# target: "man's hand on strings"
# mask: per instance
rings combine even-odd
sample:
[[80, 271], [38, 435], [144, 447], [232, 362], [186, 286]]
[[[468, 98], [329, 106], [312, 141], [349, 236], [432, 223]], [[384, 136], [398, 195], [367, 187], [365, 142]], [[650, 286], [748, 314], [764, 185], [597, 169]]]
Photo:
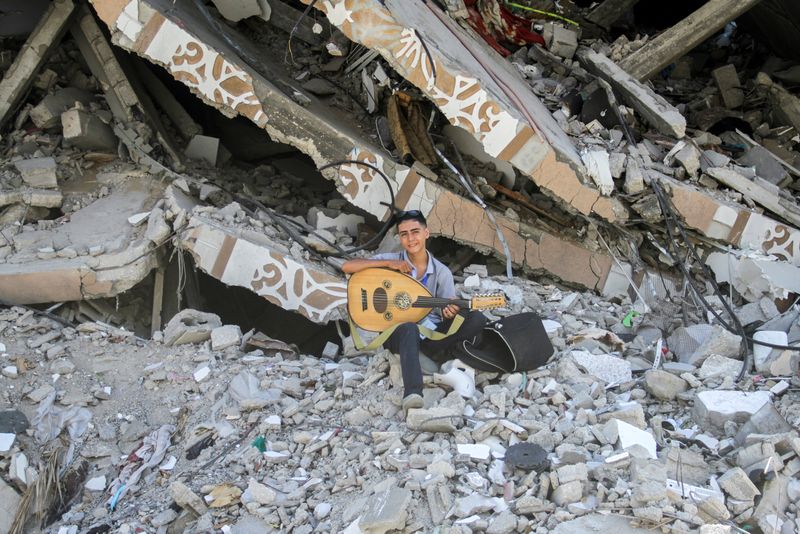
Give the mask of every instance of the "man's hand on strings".
[[458, 313], [460, 309], [457, 305], [453, 304], [449, 304], [443, 308], [442, 313], [443, 317], [447, 319], [453, 319]]

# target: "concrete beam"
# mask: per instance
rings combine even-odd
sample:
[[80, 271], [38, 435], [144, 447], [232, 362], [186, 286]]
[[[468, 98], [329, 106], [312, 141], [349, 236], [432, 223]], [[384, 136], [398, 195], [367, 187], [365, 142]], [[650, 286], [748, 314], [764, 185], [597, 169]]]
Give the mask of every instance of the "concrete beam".
[[[395, 163], [368, 139], [311, 95], [307, 106], [298, 105], [283, 88], [296, 86], [293, 81], [276, 76], [268, 80], [246, 67], [233, 50], [226, 47], [199, 21], [194, 25], [188, 13], [176, 12], [169, 19], [156, 10], [157, 5], [144, 0], [132, 0], [111, 4], [98, 1], [94, 3], [100, 17], [109, 27], [115, 42], [164, 68], [209, 104], [229, 115], [242, 115], [266, 130], [273, 140], [294, 146], [312, 158], [319, 167], [333, 161], [346, 160], [368, 163], [382, 170], [388, 179], [388, 184], [375, 170], [352, 162], [324, 172], [326, 177], [335, 181], [340, 192], [349, 202], [383, 220], [390, 215], [388, 208], [380, 203], [388, 201], [390, 187], [394, 191], [396, 204], [401, 209], [419, 209], [431, 219], [431, 232], [502, 257], [502, 247], [495, 237], [495, 232], [478, 206], [420, 175], [416, 170]], [[518, 223], [499, 213], [494, 213], [512, 250], [512, 259], [519, 269], [532, 273], [547, 272], [566, 281], [617, 295], [625, 289], [611, 273], [617, 267], [609, 256], [583, 245], [543, 231], [521, 228]], [[543, 185], [559, 192], [587, 214], [597, 210], [603, 200], [595, 189], [582, 186], [568, 164], [558, 161], [554, 151], [523, 133], [522, 144], [533, 143], [546, 151], [535, 173]], [[483, 106], [487, 94], [482, 92], [480, 122], [487, 125], [493, 121], [482, 115], [487, 114], [501, 123], [507, 121], [532, 134], [532, 130], [491, 105]], [[481, 134], [481, 139], [502, 154], [505, 145], [490, 135]], [[531, 154], [526, 153], [511, 162], [518, 164]], [[192, 63], [186, 60], [186, 50], [192, 50]], [[610, 204], [604, 204], [610, 211], [609, 218], [616, 218]]]
[[784, 224], [737, 204], [721, 202], [694, 186], [674, 180], [661, 180], [670, 195], [675, 209], [687, 225], [707, 237], [725, 242], [745, 250], [751, 249], [760, 250], [796, 266], [800, 266], [800, 230]]
[[341, 273], [334, 273], [330, 267], [305, 260], [301, 263], [294, 259], [285, 248], [267, 240], [262, 233], [223, 226], [217, 221], [194, 215], [190, 220], [187, 229], [179, 235], [184, 248], [192, 254], [197, 266], [206, 273], [226, 284], [245, 288], [288, 311], [294, 311], [315, 322], [322, 323], [346, 317], [346, 283]]
[[54, 0], [48, 8], [22, 48], [0, 83], [0, 129], [4, 126], [11, 117], [33, 82], [36, 74], [53, 48], [58, 45], [75, 7], [72, 0]]
[[153, 128], [160, 142], [176, 167], [182, 166], [180, 153], [161, 121], [153, 103], [136, 77], [129, 74], [121, 58], [117, 57], [112, 47], [101, 30], [93, 13], [86, 7], [81, 7], [78, 13], [77, 19], [70, 29], [71, 33], [77, 44], [92, 73], [99, 81], [111, 110], [118, 121], [128, 123], [143, 117], [145, 122]]
[[453, 125], [463, 128], [479, 141], [488, 155], [510, 163], [568, 210], [575, 214], [595, 215], [611, 223], [627, 219], [627, 211], [618, 200], [601, 195], [587, 175], [575, 147], [516, 69], [432, 3], [421, 0], [388, 0], [384, 3], [366, 0], [344, 3], [317, 2], [314, 7], [326, 14], [328, 20], [352, 40], [380, 53], [395, 70], [424, 93]]
[[683, 56], [724, 27], [729, 22], [735, 19], [760, 2], [762, 0], [708, 0], [704, 5], [679, 23], [657, 36], [621, 62], [620, 66], [636, 79], [643, 81], [653, 76], [677, 59]]
[[578, 58], [581, 64], [585, 69], [608, 82], [623, 98], [632, 107], [650, 124], [660, 132], [666, 135], [680, 139], [685, 135], [686, 127], [686, 120], [678, 110], [649, 87], [635, 79], [604, 55], [587, 48], [581, 48], [578, 52]]

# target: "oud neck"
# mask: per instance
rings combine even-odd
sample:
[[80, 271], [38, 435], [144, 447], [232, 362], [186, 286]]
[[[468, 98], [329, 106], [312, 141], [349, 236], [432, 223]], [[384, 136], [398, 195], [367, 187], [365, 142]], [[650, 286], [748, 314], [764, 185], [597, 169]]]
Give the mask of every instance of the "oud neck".
[[471, 301], [463, 299], [453, 299], [429, 297], [419, 297], [412, 305], [412, 307], [423, 308], [428, 308], [443, 307], [452, 304], [456, 305], [462, 308], [470, 308], [471, 304]]

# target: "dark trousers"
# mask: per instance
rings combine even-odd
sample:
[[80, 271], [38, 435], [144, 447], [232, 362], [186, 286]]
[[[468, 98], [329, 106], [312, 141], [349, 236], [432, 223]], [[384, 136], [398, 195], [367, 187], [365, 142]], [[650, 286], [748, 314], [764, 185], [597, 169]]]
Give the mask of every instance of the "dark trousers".
[[[401, 365], [404, 387], [404, 396], [422, 393], [422, 374], [419, 356], [420, 350], [435, 361], [441, 363], [449, 359], [449, 350], [464, 340], [472, 339], [479, 335], [487, 320], [485, 316], [478, 311], [459, 312], [464, 317], [464, 321], [460, 328], [453, 334], [441, 340], [420, 339], [419, 329], [417, 323], [404, 323], [398, 326], [384, 344], [385, 348], [400, 355]], [[443, 320], [437, 327], [437, 332], [447, 332], [453, 320]]]

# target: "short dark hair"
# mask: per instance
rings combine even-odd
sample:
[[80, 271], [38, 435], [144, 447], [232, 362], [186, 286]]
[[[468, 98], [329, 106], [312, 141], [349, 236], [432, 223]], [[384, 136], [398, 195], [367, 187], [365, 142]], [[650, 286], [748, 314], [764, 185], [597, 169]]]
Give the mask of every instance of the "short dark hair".
[[427, 227], [427, 222], [425, 217], [420, 210], [408, 210], [406, 211], [399, 211], [395, 213], [394, 218], [394, 223], [396, 227], [402, 222], [411, 220], [415, 220], [419, 222], [423, 226]]

